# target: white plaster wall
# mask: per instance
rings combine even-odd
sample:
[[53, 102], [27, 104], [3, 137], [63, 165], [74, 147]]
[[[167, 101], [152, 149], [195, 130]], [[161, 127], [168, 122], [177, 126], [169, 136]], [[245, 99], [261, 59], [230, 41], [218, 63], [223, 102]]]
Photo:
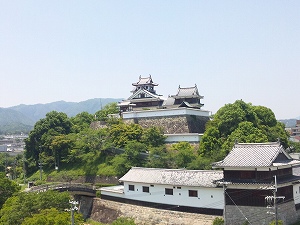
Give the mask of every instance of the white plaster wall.
[[204, 134], [192, 133], [188, 133], [184, 134], [165, 134], [166, 137], [165, 142], [169, 143], [180, 142], [184, 142], [182, 141], [189, 142], [200, 142], [201, 138], [203, 135]]
[[293, 184], [293, 188], [294, 200], [295, 204], [299, 204], [300, 202], [300, 184], [295, 184], [294, 186]]
[[199, 110], [200, 109], [181, 108], [175, 108], [171, 109], [165, 109], [153, 110], [135, 111], [125, 112], [121, 115], [123, 115], [123, 119], [141, 118], [148, 117], [155, 117], [172, 116], [187, 115], [191, 115], [200, 116], [209, 117], [209, 111]]
[[105, 188], [101, 188], [101, 195], [113, 196], [114, 197], [124, 198], [124, 196], [125, 198], [124, 193], [113, 192], [108, 190], [105, 190]]
[[[210, 208], [219, 209], [223, 209], [224, 202], [223, 197], [223, 192], [222, 188], [215, 188], [193, 187], [177, 186], [166, 185], [162, 185], [154, 184], [153, 188], [149, 184], [133, 183], [124, 182], [124, 192], [125, 198], [136, 200], [156, 203], [176, 205], [196, 207]], [[198, 197], [189, 197], [189, 194], [188, 190], [198, 190]], [[173, 189], [173, 195], [165, 195], [165, 188], [169, 188]], [[141, 186], [149, 186], [149, 193], [144, 193]], [[130, 191], [128, 188], [129, 184], [136, 186], [134, 191]], [[178, 187], [182, 187], [179, 190]]]

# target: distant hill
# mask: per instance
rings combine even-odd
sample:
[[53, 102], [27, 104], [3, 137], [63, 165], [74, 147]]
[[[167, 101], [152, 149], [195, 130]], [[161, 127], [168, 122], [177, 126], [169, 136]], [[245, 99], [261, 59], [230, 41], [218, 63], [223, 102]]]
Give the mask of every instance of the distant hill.
[[31, 130], [34, 124], [33, 120], [24, 115], [20, 112], [11, 109], [5, 108], [0, 108], [0, 134], [7, 133], [13, 133], [18, 132], [18, 133], [22, 132], [26, 133]]
[[108, 103], [117, 102], [121, 101], [123, 99], [105, 98], [97, 98], [79, 102], [70, 102], [60, 101], [44, 104], [26, 105], [22, 104], [20, 105], [7, 108], [0, 108], [0, 133], [12, 133], [21, 132], [28, 133], [33, 127], [36, 122], [45, 116], [48, 112], [53, 111], [64, 112], [70, 117], [74, 116], [82, 112], [87, 112], [93, 114], [98, 111]]
[[284, 123], [286, 128], [295, 127], [296, 123], [296, 120], [298, 119], [286, 119], [284, 120], [278, 120], [283, 123]]

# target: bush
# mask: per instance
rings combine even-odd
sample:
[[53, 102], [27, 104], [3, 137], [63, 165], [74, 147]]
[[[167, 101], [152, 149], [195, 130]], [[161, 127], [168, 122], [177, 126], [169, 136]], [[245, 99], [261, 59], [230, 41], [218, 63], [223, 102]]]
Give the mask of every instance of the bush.
[[216, 217], [213, 222], [213, 225], [224, 225], [224, 219], [219, 217]]
[[[283, 221], [282, 220], [278, 220], [278, 225], [283, 225]], [[275, 225], [276, 224], [275, 221], [273, 221], [268, 225]]]
[[99, 190], [96, 191], [96, 196], [97, 198], [101, 198], [101, 191]]

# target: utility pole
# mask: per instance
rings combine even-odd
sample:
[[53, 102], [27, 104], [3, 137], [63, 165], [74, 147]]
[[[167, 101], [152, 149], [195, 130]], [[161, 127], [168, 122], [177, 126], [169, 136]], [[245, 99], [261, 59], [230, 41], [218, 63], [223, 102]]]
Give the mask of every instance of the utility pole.
[[218, 184], [223, 186], [223, 193], [224, 203], [223, 208], [224, 206], [223, 213], [224, 225], [226, 225], [226, 188], [228, 184], [232, 184], [230, 183], [232, 182], [221, 181], [217, 182]]
[[78, 205], [78, 201], [76, 201], [72, 200], [72, 202], [70, 199], [69, 203], [71, 204], [70, 212], [71, 210], [71, 225], [74, 225], [75, 224], [74, 213], [75, 210], [78, 210], [78, 207], [75, 205]]
[[23, 151], [23, 172], [24, 186], [26, 182], [26, 174], [25, 161], [25, 154]]
[[224, 225], [226, 225], [226, 186], [224, 181], [223, 183], [223, 188], [224, 202], [224, 208], [223, 213], [224, 221]]
[[[274, 214], [275, 216], [275, 225], [278, 225], [278, 207], [277, 200], [279, 199], [283, 199], [286, 197], [284, 196], [277, 196], [277, 178], [275, 174], [274, 176], [274, 186], [268, 189], [274, 190], [273, 191], [273, 196], [266, 196], [265, 199], [268, 204], [267, 208], [272, 208], [274, 209], [274, 212], [267, 212], [270, 214]], [[272, 206], [273, 203], [273, 207]]]
[[40, 180], [42, 180], [42, 166], [41, 153], [41, 147], [39, 147], [39, 152], [40, 150], [39, 155], [39, 162], [40, 176]]

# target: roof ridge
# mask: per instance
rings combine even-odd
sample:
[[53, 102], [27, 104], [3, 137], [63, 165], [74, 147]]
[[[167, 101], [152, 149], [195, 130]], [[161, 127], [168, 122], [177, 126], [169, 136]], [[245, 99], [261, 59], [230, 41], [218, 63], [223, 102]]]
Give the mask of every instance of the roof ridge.
[[191, 170], [183, 168], [173, 169], [161, 168], [157, 168], [141, 167], [133, 167], [130, 169], [136, 169], [151, 170], [157, 170], [172, 171], [181, 171], [196, 172], [224, 172], [220, 170], [221, 171], [215, 170]]
[[262, 143], [237, 143], [234, 145], [280, 145], [280, 143], [276, 142], [266, 142]]

